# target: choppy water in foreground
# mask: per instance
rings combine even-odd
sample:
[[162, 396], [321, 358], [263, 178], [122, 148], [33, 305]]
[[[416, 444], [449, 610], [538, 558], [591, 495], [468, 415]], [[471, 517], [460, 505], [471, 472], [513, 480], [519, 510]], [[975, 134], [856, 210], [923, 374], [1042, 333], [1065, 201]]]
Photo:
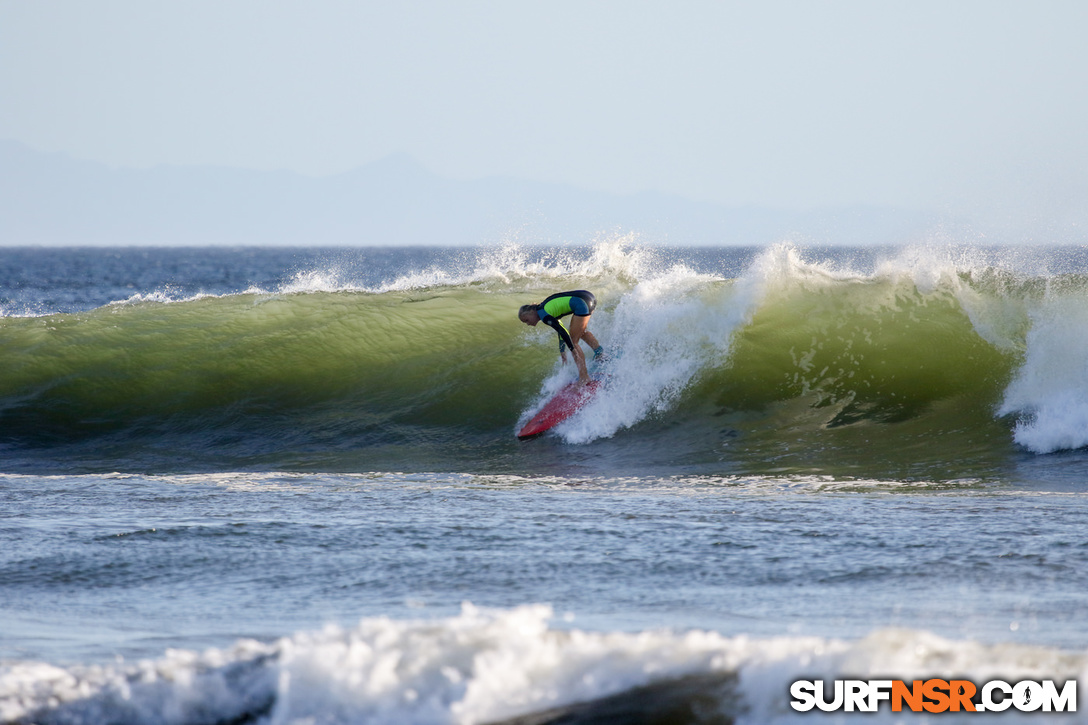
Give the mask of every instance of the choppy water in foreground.
[[[531, 722], [651, 722], [769, 722], [813, 719], [789, 709], [788, 683], [802, 677], [882, 676], [1081, 680], [1088, 665], [1088, 454], [1088, 255], [1081, 249], [651, 250], [616, 241], [552, 252], [527, 249], [293, 250], [0, 250], [0, 722], [226, 723], [495, 722], [536, 714]], [[519, 444], [513, 431], [574, 372], [558, 364], [552, 333], [518, 324], [516, 306], [567, 288], [591, 288], [601, 301], [590, 326], [611, 352], [604, 392], [553, 435]]]

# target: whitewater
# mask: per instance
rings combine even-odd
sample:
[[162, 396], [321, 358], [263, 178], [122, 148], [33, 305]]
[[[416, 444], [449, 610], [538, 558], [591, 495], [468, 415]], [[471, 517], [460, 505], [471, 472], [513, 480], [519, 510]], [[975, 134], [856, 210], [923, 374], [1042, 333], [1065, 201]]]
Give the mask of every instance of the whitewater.
[[[795, 713], [788, 688], [797, 679], [858, 677], [1083, 680], [1088, 663], [1088, 533], [1088, 251], [1081, 248], [993, 248], [943, 243], [894, 248], [654, 248], [624, 235], [572, 247], [309, 249], [1, 249], [0, 274], [0, 723], [437, 723], [927, 721], [927, 716]], [[602, 390], [580, 413], [541, 439], [519, 443], [514, 432], [577, 372], [557, 358], [554, 333], [518, 323], [516, 308], [565, 289], [590, 289], [599, 301], [589, 326], [608, 350]], [[929, 721], [978, 718], [948, 712]], [[1046, 719], [1088, 722], [1074, 712]], [[1040, 718], [1008, 711], [1002, 720]]]

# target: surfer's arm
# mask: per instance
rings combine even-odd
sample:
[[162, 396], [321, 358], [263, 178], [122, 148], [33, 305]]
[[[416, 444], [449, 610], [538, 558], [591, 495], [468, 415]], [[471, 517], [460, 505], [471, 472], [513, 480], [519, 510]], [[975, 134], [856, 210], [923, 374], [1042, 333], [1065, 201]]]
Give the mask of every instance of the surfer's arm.
[[573, 350], [575, 346], [569, 333], [559, 320], [554, 317], [541, 315], [541, 321], [554, 329], [560, 337], [560, 353], [565, 362], [564, 348], [568, 348]]

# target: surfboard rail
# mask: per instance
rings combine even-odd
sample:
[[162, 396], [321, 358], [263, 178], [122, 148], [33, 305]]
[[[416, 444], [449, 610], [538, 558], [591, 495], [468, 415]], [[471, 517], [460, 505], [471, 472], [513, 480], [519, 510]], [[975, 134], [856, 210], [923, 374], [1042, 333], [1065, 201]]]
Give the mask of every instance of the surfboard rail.
[[576, 381], [569, 384], [562, 388], [551, 398], [545, 404], [534, 416], [516, 435], [519, 440], [528, 440], [538, 437], [557, 425], [571, 417], [587, 403], [599, 389], [602, 382], [595, 379], [583, 385]]

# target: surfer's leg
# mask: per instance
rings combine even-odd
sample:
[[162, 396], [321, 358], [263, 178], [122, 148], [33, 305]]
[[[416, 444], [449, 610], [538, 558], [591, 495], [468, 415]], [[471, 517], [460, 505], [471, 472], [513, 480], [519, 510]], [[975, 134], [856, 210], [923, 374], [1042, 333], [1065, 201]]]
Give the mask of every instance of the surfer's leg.
[[[588, 323], [596, 300], [588, 293], [589, 300], [578, 297], [572, 298], [570, 304], [573, 315], [571, 323], [571, 334], [573, 339], [584, 339], [591, 349], [598, 350], [600, 346], [595, 336], [588, 331]], [[574, 335], [577, 328], [577, 336]]]
[[580, 349], [579, 342], [586, 332], [586, 328], [589, 319], [589, 315], [582, 316], [576, 315], [572, 317], [569, 328], [569, 332], [573, 346], [573, 351], [574, 358], [579, 370], [579, 375], [582, 382], [589, 382], [589, 378], [584, 355]]
[[582, 332], [582, 339], [587, 343], [590, 348], [595, 350], [600, 347], [600, 345], [596, 337], [587, 329]]
[[573, 315], [569, 327], [569, 334], [574, 345], [577, 346], [581, 338], [587, 334], [587, 328], [590, 315]]

